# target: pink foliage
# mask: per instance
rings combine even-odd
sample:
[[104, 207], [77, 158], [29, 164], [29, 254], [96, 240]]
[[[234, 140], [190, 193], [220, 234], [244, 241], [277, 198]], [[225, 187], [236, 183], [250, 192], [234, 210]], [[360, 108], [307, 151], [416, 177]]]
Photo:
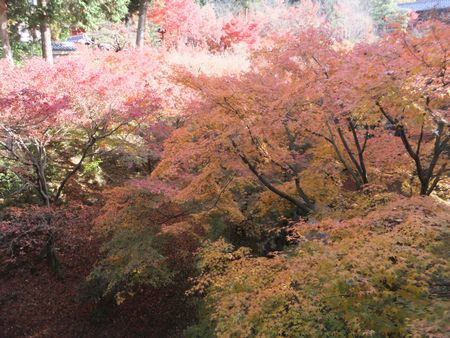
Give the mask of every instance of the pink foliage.
[[221, 44], [224, 48], [228, 48], [232, 45], [238, 43], [245, 43], [250, 46], [254, 45], [258, 40], [259, 26], [256, 22], [247, 20], [242, 16], [235, 16], [230, 20], [223, 25], [222, 29]]
[[43, 132], [52, 127], [88, 127], [101, 124], [111, 126], [116, 123], [125, 123], [134, 119], [144, 117], [157, 109], [159, 102], [152, 76], [158, 69], [158, 65], [150, 58], [141, 59], [134, 52], [113, 53], [115, 54], [85, 51], [82, 55], [59, 62], [53, 68], [39, 60], [28, 61], [23, 68], [14, 67], [2, 68], [0, 75], [2, 79], [0, 87], [0, 115], [2, 122], [11, 126], [21, 126], [31, 132], [36, 133]]
[[[81, 168], [86, 157], [95, 152], [94, 146], [101, 140], [108, 140], [112, 135], [125, 131], [132, 123], [135, 127], [140, 123], [151, 124], [160, 118], [158, 113], [161, 106], [159, 96], [162, 92], [156, 76], [160, 70], [159, 58], [154, 54], [146, 54], [133, 51], [124, 51], [117, 53], [86, 50], [79, 55], [62, 59], [51, 67], [43, 61], [34, 59], [27, 61], [23, 67], [5, 67], [0, 70], [0, 156], [8, 160], [5, 166], [19, 175], [37, 190], [46, 205], [58, 200], [66, 184]], [[47, 182], [50, 176], [47, 171], [50, 166], [60, 166], [63, 178], [56, 184]], [[108, 142], [104, 142], [99, 147], [107, 147]], [[61, 162], [60, 156], [68, 156]], [[62, 151], [51, 151], [56, 148]]]
[[200, 36], [199, 26], [201, 26], [202, 17], [200, 7], [192, 0], [166, 0], [162, 1], [155, 1], [149, 13], [149, 18], [151, 22], [160, 26], [165, 30], [164, 41], [168, 46], [175, 44], [183, 37], [198, 40]]
[[262, 39], [266, 39], [275, 35], [280, 36], [292, 33], [297, 33], [309, 27], [317, 27], [325, 23], [319, 14], [319, 6], [311, 1], [305, 1], [299, 6], [288, 6], [285, 2], [280, 1], [273, 5], [261, 5], [243, 13], [231, 14], [219, 17], [209, 5], [201, 7], [192, 0], [163, 0], [155, 2], [149, 13], [149, 18], [151, 22], [160, 26], [165, 30], [164, 43], [166, 47], [187, 45], [198, 46], [216, 51], [224, 50], [242, 43], [251, 48], [259, 46]]

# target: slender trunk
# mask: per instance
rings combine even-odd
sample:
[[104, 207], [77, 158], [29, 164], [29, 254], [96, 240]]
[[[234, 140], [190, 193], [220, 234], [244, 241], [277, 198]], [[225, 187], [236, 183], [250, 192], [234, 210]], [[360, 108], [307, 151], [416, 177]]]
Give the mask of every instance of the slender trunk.
[[354, 171], [350, 164], [345, 160], [344, 156], [341, 152], [339, 148], [330, 124], [326, 121], [327, 130], [328, 128], [329, 137], [327, 137], [321, 134], [317, 134], [331, 144], [339, 162], [341, 163], [352, 178], [356, 185], [359, 190], [360, 188], [360, 181], [358, 177], [358, 173]]
[[2, 43], [3, 54], [4, 58], [6, 58], [10, 64], [13, 64], [13, 57], [9, 39], [8, 25], [7, 8], [6, 0], [0, 0], [0, 39]]
[[[288, 201], [294, 205], [304, 216], [312, 212], [314, 208], [314, 204], [312, 204], [311, 199], [307, 198], [303, 191], [300, 189], [305, 197], [305, 199], [301, 200], [277, 188], [261, 173], [256, 168], [239, 148], [235, 141], [231, 140], [233, 146], [236, 151], [243, 162], [265, 187], [280, 197]], [[296, 186], [298, 190], [300, 188], [299, 184], [299, 180], [296, 180]]]
[[437, 124], [437, 128], [435, 134], [435, 141], [431, 160], [427, 167], [420, 155], [421, 144], [423, 137], [423, 126], [422, 126], [416, 151], [413, 150], [412, 145], [410, 141], [403, 125], [383, 108], [379, 102], [376, 103], [382, 114], [395, 128], [400, 137], [404, 147], [409, 156], [413, 159], [416, 167], [417, 176], [420, 182], [420, 195], [429, 195], [434, 191], [442, 176], [447, 171], [447, 163], [445, 163], [434, 173], [438, 162], [442, 153], [446, 150], [450, 141], [450, 135], [444, 135], [445, 123], [440, 120]]
[[48, 63], [53, 64], [53, 58], [51, 42], [51, 32], [50, 28], [48, 15], [47, 10], [47, 0], [38, 0], [38, 5], [42, 12], [40, 27], [41, 36], [42, 52], [43, 56]]
[[368, 183], [364, 181], [365, 179], [364, 175], [361, 168], [352, 151], [341, 128], [339, 126], [337, 129], [341, 142], [343, 145], [346, 152], [354, 166], [358, 175], [357, 184], [359, 189], [361, 188], [363, 184]]
[[148, 0], [140, 0], [139, 9], [138, 30], [137, 28], [136, 47], [138, 48], [142, 48], [144, 47], [145, 35], [146, 22], [146, 18], [148, 7]]
[[40, 196], [41, 196], [42, 200], [47, 207], [50, 207], [51, 202], [50, 201], [50, 197], [47, 180], [46, 181], [45, 173], [43, 168], [42, 163], [40, 163], [36, 162], [34, 166], [35, 168], [37, 178], [37, 185], [36, 187]]
[[65, 186], [72, 176], [74, 176], [81, 168], [84, 161], [87, 156], [89, 151], [91, 150], [94, 145], [96, 141], [96, 137], [90, 137], [84, 149], [83, 150], [81, 157], [77, 164], [68, 172], [60, 184], [57, 190], [54, 200], [55, 203], [58, 202], [65, 187]]
[[356, 127], [350, 119], [348, 121], [348, 125], [352, 133], [355, 145], [358, 153], [359, 169], [360, 174], [363, 184], [368, 184], [368, 179], [366, 165], [365, 167], [364, 155], [365, 147], [368, 137], [369, 133], [367, 128], [364, 138], [363, 145], [360, 143], [356, 129]]

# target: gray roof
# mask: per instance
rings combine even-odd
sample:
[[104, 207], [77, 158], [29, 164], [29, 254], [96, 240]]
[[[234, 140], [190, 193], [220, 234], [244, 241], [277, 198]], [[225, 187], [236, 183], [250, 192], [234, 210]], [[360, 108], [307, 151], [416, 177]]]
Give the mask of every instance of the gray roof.
[[450, 9], [450, 0], [419, 0], [419, 1], [408, 3], [404, 3], [398, 4], [399, 7], [403, 9], [412, 10], [418, 12], [423, 11], [427, 11], [445, 9]]
[[74, 43], [70, 42], [53, 42], [51, 43], [53, 52], [69, 52], [76, 51], [76, 48]]

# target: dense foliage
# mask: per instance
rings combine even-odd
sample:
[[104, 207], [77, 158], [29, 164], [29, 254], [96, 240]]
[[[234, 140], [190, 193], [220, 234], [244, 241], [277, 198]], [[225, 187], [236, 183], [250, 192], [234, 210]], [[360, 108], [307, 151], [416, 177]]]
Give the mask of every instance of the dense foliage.
[[[111, 22], [106, 28], [123, 40], [118, 49], [106, 50], [80, 46], [76, 54], [55, 59], [54, 66], [32, 57], [19, 66], [0, 60], [0, 267], [6, 287], [0, 294], [0, 303], [14, 308], [34, 297], [54, 316], [60, 310], [63, 320], [25, 324], [20, 316], [0, 311], [0, 336], [48, 336], [327, 337], [393, 337], [422, 336], [445, 337], [449, 329], [449, 194], [450, 118], [449, 25], [437, 20], [417, 20], [417, 14], [398, 15], [391, 1], [362, 1], [242, 2], [230, 8], [222, 1], [165, 0], [151, 2], [145, 17], [151, 42], [131, 49], [125, 28]], [[130, 10], [129, 20], [140, 7], [138, 1], [54, 1], [49, 18], [55, 23], [94, 27], [105, 19], [116, 23]], [[68, 296], [53, 305], [42, 301], [42, 290], [65, 288]], [[13, 291], [21, 278], [39, 282], [25, 292]], [[11, 9], [13, 17], [20, 14], [19, 1]], [[76, 16], [63, 19], [66, 12]]]
[[144, 72], [136, 71], [136, 58], [114, 55], [97, 55], [88, 53], [82, 57], [52, 67], [43, 62], [35, 61], [25, 64], [18, 73], [16, 68], [7, 66], [2, 68], [1, 75], [4, 80], [0, 86], [1, 130], [0, 142], [2, 149], [2, 163], [6, 169], [22, 179], [23, 183], [33, 187], [46, 205], [59, 200], [67, 182], [79, 172], [85, 161], [90, 158], [92, 162], [102, 147], [101, 142], [121, 132], [133, 122], [146, 122], [150, 123], [158, 105], [157, 93], [151, 86], [150, 72], [157, 73], [157, 62], [149, 61]]
[[444, 300], [448, 293], [442, 286], [442, 281], [447, 279], [450, 271], [445, 249], [448, 245], [448, 208], [417, 197], [411, 200], [401, 199], [383, 206], [363, 217], [340, 221], [326, 219], [313, 225], [301, 222], [293, 226], [291, 241], [297, 245], [284, 252], [276, 253], [270, 258], [250, 256], [248, 249], [241, 248], [235, 251], [231, 245], [221, 241], [206, 244], [201, 251], [200, 269], [204, 272], [198, 279], [194, 291], [202, 294], [206, 292], [204, 322], [188, 330], [193, 337], [204, 336], [207, 331], [221, 337], [272, 337], [287, 336], [291, 337], [406, 336], [410, 335], [444, 337], [448, 329], [448, 303]]

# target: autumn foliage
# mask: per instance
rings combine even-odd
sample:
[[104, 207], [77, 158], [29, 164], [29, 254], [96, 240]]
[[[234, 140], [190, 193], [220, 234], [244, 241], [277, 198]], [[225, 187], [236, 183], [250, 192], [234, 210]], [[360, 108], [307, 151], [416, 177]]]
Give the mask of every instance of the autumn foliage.
[[[200, 251], [202, 259], [199, 266], [202, 271], [192, 292], [206, 294], [205, 305], [208, 315], [200, 325], [189, 329], [192, 338], [210, 332], [221, 337], [261, 335], [270, 337], [285, 336], [405, 336], [412, 334], [444, 337], [448, 326], [448, 315], [446, 311], [445, 290], [440, 284], [448, 277], [449, 269], [444, 252], [449, 240], [441, 235], [448, 227], [447, 207], [431, 203], [423, 198], [416, 197], [412, 200], [401, 199], [380, 208], [364, 217], [341, 222], [329, 219], [325, 219], [312, 226], [301, 222], [293, 226], [295, 231], [291, 237], [296, 246], [270, 257], [252, 257], [248, 248], [234, 249], [231, 245], [221, 241], [206, 244]], [[428, 214], [426, 222], [422, 222], [422, 216]]]
[[153, 319], [164, 311], [163, 330], [137, 325], [131, 336], [244, 337], [365, 337], [444, 336], [448, 329], [449, 266], [446, 251], [450, 221], [448, 207], [450, 136], [449, 25], [433, 20], [386, 23], [386, 31], [375, 37], [373, 29], [353, 30], [347, 25], [329, 21], [316, 1], [252, 5], [244, 11], [221, 13], [212, 4], [201, 6], [191, 0], [152, 1], [148, 14], [151, 29], [159, 29], [159, 40], [153, 47], [115, 52], [85, 49], [78, 55], [60, 59], [52, 66], [31, 58], [21, 66], [0, 65], [0, 206], [5, 208], [0, 220], [1, 269], [11, 277], [30, 263], [33, 271], [45, 261], [49, 277], [63, 281], [69, 268], [62, 255], [71, 245], [60, 236], [65, 218], [70, 229], [79, 225], [95, 242], [95, 256], [77, 280], [77, 306], [98, 321], [123, 316], [131, 308], [147, 315], [132, 319], [141, 324], [150, 312]]

